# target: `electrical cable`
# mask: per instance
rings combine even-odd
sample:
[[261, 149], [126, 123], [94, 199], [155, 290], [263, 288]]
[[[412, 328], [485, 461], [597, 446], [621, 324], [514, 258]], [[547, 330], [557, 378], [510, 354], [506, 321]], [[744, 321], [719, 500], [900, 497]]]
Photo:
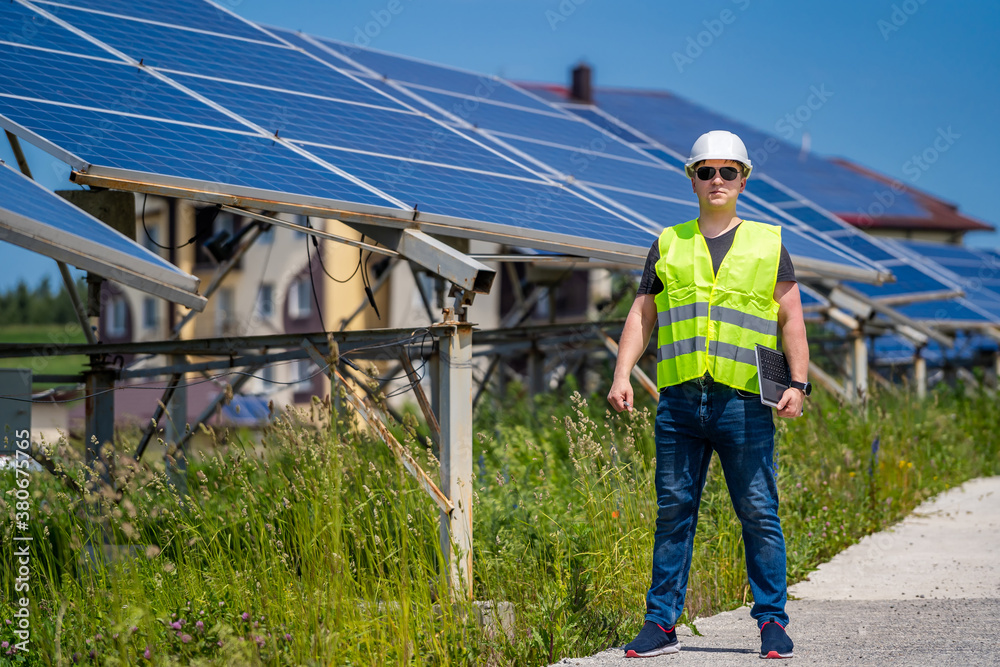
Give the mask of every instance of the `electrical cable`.
[[199, 234], [197, 232], [188, 241], [181, 245], [177, 246], [162, 245], [153, 239], [147, 226], [145, 216], [146, 205], [148, 194], [144, 194], [141, 217], [142, 225], [147, 239], [158, 248], [168, 250], [174, 250], [183, 248], [189, 245], [198, 239]]
[[[359, 260], [352, 274], [346, 279], [341, 280], [333, 277], [327, 270], [319, 247], [318, 240], [315, 236], [312, 236], [312, 240], [314, 247], [317, 251], [317, 256], [322, 270], [328, 278], [337, 283], [344, 284], [348, 283], [358, 272], [361, 267], [361, 258], [359, 254]], [[307, 226], [312, 229], [311, 222], [307, 222]], [[362, 241], [364, 241], [364, 235], [362, 235]]]
[[[309, 234], [305, 238], [306, 244], [307, 258], [309, 270], [310, 284], [311, 284], [313, 300], [317, 310], [317, 314], [320, 321], [321, 328], [324, 332], [327, 331], [323, 320], [322, 309], [319, 302], [315, 283], [315, 279], [313, 271], [311, 253], [309, 249]], [[306, 218], [306, 227], [311, 227], [311, 223], [309, 217]]]

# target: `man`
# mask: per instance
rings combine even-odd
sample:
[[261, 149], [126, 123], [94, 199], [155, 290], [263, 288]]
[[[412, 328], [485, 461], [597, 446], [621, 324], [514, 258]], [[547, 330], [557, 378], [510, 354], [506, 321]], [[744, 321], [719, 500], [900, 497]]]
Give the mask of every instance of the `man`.
[[779, 417], [798, 417], [811, 387], [807, 381], [808, 349], [799, 293], [791, 262], [782, 244], [780, 227], [742, 219], [736, 215], [737, 200], [753, 168], [742, 140], [731, 132], [711, 131], [697, 138], [685, 167], [699, 201], [699, 218], [665, 229], [650, 250], [638, 293], [625, 323], [609, 400], [616, 411], [634, 409], [630, 375], [658, 322], [657, 382], [661, 392], [655, 421], [657, 514], [651, 586], [647, 594], [645, 624], [636, 639], [624, 647], [627, 657], [647, 657], [679, 651], [674, 626], [683, 608], [701, 495], [713, 449], [718, 453], [733, 505], [742, 524], [747, 572], [755, 603], [750, 613], [761, 630], [761, 658], [791, 658], [793, 645], [786, 632], [786, 554], [779, 518], [774, 465], [774, 424], [770, 408], [760, 402], [755, 356], [756, 343], [776, 349], [779, 326], [793, 386], [784, 392], [777, 407]]

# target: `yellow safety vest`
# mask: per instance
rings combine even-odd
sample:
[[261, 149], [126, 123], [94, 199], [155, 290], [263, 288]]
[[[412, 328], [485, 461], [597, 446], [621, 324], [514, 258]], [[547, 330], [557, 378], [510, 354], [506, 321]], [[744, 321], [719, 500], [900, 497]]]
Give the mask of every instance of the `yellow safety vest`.
[[732, 246], [715, 275], [708, 247], [696, 219], [664, 230], [659, 239], [660, 256], [655, 271], [665, 287], [655, 298], [658, 315], [658, 345], [657, 382], [660, 389], [703, 376], [707, 372], [719, 383], [759, 394], [755, 354], [756, 343], [776, 349], [778, 305], [774, 297], [781, 245], [781, 227], [745, 220], [737, 227]]

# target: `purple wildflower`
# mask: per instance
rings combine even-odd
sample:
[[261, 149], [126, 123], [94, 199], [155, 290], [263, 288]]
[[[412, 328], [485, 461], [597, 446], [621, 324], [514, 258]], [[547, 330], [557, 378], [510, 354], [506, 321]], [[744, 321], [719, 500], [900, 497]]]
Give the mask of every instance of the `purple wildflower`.
[[150, 660], [152, 654], [151, 649], [149, 645], [147, 645], [145, 651], [144, 650], [143, 656], [146, 660]]
[[186, 644], [190, 642], [192, 640], [192, 636], [188, 634], [183, 634], [181, 637], [181, 641]]
[[200, 631], [204, 630], [204, 625], [203, 621], [199, 620], [195, 624], [198, 630]]
[[249, 621], [250, 617], [250, 615], [248, 612], [244, 612], [241, 617], [243, 621]]

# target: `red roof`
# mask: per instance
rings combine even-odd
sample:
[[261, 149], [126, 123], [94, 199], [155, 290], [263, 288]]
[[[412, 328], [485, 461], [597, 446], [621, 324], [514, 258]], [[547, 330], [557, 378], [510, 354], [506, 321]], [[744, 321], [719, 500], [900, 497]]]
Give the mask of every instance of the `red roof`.
[[927, 217], [885, 216], [870, 218], [868, 224], [862, 224], [861, 218], [865, 217], [858, 214], [837, 213], [838, 217], [853, 225], [885, 229], [909, 229], [951, 231], [994, 231], [995, 227], [989, 224], [969, 217], [959, 213], [957, 205], [947, 202], [885, 175], [862, 166], [843, 158], [830, 158], [831, 162], [899, 189], [908, 193], [927, 213]]

